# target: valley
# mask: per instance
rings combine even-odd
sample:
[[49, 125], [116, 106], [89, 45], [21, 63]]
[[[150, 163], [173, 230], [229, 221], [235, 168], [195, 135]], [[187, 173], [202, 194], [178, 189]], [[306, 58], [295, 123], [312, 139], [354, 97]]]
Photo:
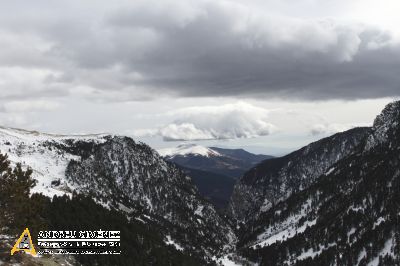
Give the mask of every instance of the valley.
[[[35, 185], [30, 191], [31, 198], [42, 203], [42, 221], [52, 227], [68, 225], [57, 217], [72, 221], [69, 217], [75, 208], [76, 226], [83, 222], [83, 210], [78, 209], [85, 205], [104, 223], [92, 219], [85, 224], [87, 228], [107, 225], [108, 217], [116, 217], [108, 223], [125, 228], [132, 237], [143, 235], [151, 242], [129, 242], [136, 249], [147, 246], [156, 253], [148, 253], [149, 257], [157, 258], [166, 252], [171, 254], [171, 263], [206, 265], [235, 263], [241, 265], [396, 265], [400, 262], [400, 222], [400, 102], [391, 102], [375, 120], [373, 127], [355, 128], [320, 140], [280, 158], [250, 154], [242, 150], [231, 150], [193, 145], [179, 146], [175, 149], [156, 151], [147, 145], [124, 136], [110, 135], [60, 136], [9, 128], [0, 128], [0, 151], [7, 155], [12, 165], [21, 164], [23, 168], [31, 168]], [[89, 265], [94, 261], [77, 258], [80, 263]], [[146, 264], [146, 255], [137, 253], [138, 257]], [[163, 265], [156, 258], [153, 265]]]

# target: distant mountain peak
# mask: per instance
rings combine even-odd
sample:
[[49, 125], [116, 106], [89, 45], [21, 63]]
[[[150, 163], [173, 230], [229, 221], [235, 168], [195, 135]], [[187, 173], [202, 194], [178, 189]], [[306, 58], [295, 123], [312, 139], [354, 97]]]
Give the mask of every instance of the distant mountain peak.
[[159, 154], [164, 157], [168, 156], [168, 157], [172, 158], [176, 156], [185, 156], [189, 155], [200, 156], [208, 157], [215, 156], [222, 156], [220, 153], [210, 148], [206, 147], [196, 144], [181, 144], [174, 148], [167, 148], [158, 150]]

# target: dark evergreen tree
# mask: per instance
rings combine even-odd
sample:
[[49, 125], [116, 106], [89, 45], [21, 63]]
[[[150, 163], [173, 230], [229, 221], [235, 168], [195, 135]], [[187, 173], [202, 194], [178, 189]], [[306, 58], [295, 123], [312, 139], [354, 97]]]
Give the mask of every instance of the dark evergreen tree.
[[0, 154], [0, 221], [1, 229], [4, 233], [11, 234], [19, 234], [27, 227], [36, 227], [38, 222], [41, 220], [36, 217], [36, 209], [37, 205], [32, 203], [30, 196], [30, 190], [35, 184], [35, 180], [31, 177], [32, 171], [28, 167], [25, 171], [19, 163], [14, 168], [8, 159], [7, 155]]

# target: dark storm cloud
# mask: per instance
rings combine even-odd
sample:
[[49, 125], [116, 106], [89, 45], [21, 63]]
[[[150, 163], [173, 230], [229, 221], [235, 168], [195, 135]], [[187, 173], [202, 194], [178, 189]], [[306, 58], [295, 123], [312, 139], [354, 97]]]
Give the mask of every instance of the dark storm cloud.
[[[346, 23], [330, 20], [302, 19], [272, 15], [267, 11], [250, 9], [242, 5], [224, 1], [169, 1], [155, 2], [149, 1], [121, 2], [109, 6], [86, 2], [86, 6], [74, 1], [64, 1], [61, 7], [53, 6], [46, 1], [39, 1], [39, 6], [25, 6], [19, 20], [10, 15], [19, 6], [17, 0], [7, 12], [2, 9], [0, 16], [3, 48], [0, 52], [0, 75], [3, 70], [10, 75], [4, 75], [0, 88], [2, 92], [11, 87], [15, 88], [14, 94], [25, 95], [50, 92], [55, 95], [80, 94], [89, 98], [99, 98], [110, 100], [146, 99], [163, 95], [187, 97], [200, 96], [273, 97], [288, 99], [350, 99], [400, 96], [400, 79], [398, 73], [400, 65], [400, 45], [389, 32], [367, 26]], [[16, 78], [13, 71], [30, 74]]]

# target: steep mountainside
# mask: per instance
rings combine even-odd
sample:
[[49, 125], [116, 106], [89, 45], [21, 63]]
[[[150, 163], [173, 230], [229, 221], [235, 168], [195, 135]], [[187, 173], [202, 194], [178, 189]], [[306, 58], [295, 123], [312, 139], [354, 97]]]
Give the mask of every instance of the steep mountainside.
[[236, 179], [240, 177], [246, 171], [261, 161], [272, 158], [272, 156], [264, 155], [256, 155], [248, 152], [242, 149], [227, 149], [212, 147], [209, 148], [194, 144], [184, 144], [172, 149], [165, 149], [159, 150], [159, 153], [169, 161], [176, 163], [186, 168], [195, 169], [214, 173], [227, 176]]
[[197, 188], [200, 194], [210, 201], [217, 209], [225, 210], [228, 205], [233, 189], [235, 182], [235, 180], [229, 177], [219, 174], [200, 170], [187, 168], [182, 167], [183, 171], [192, 178], [193, 182]]
[[388, 105], [376, 119], [373, 128], [354, 149], [352, 153], [335, 163], [310, 186], [302, 191], [294, 194], [285, 201], [279, 203], [260, 215], [247, 226], [247, 230], [241, 232], [240, 254], [262, 265], [400, 265], [400, 102], [395, 102]]
[[33, 176], [38, 182], [31, 192], [39, 192], [50, 197], [54, 195], [71, 195], [72, 191], [85, 195], [89, 195], [98, 202], [109, 208], [131, 215], [136, 219], [145, 221], [150, 219], [154, 225], [158, 225], [166, 239], [174, 239], [186, 252], [209, 257], [231, 247], [235, 242], [235, 237], [227, 222], [219, 216], [211, 204], [201, 198], [192, 184], [191, 179], [175, 166], [165, 161], [153, 150], [145, 144], [135, 142], [130, 138], [104, 135], [72, 137], [68, 136], [56, 136], [18, 130], [1, 128], [0, 133], [0, 151], [8, 153], [11, 160], [33, 168]]
[[330, 137], [317, 141], [283, 157], [266, 160], [245, 173], [243, 177], [236, 183], [231, 199], [229, 210], [232, 217], [239, 221], [247, 221], [250, 219], [256, 219], [259, 214], [268, 210], [279, 202], [286, 199], [292, 194], [301, 191], [309, 186], [333, 164], [353, 152], [354, 148], [361, 142], [370, 131], [370, 128], [356, 128], [345, 132], [336, 134]]

